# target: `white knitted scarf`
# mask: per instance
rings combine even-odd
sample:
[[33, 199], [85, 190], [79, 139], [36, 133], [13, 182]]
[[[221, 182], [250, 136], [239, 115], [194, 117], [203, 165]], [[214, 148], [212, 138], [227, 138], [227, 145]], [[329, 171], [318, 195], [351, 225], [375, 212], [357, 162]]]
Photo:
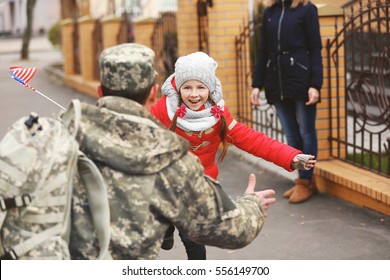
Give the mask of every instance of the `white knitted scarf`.
[[[208, 100], [205, 104], [205, 109], [198, 111], [194, 111], [186, 107], [186, 112], [183, 118], [177, 117], [177, 126], [182, 129], [186, 131], [203, 131], [208, 129], [215, 125], [220, 119], [215, 117], [211, 112], [213, 106]], [[164, 83], [161, 89], [163, 94], [167, 96], [167, 100], [166, 105], [169, 118], [172, 120], [178, 108], [179, 104], [179, 94], [172, 85], [172, 80], [175, 75], [173, 73]], [[224, 111], [224, 101], [222, 98], [222, 86], [219, 80], [216, 77], [216, 86], [215, 91], [211, 93], [211, 97], [216, 104]]]

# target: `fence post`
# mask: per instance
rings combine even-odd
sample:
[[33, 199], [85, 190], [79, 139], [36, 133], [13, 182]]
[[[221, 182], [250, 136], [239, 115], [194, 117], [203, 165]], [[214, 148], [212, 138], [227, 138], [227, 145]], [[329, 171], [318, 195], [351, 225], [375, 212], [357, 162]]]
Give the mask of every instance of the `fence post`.
[[74, 55], [73, 40], [74, 24], [74, 20], [70, 18], [61, 21], [61, 41], [62, 51], [64, 59], [63, 65], [64, 69], [64, 74], [67, 75], [71, 75], [75, 74]]
[[79, 23], [80, 33], [79, 39], [80, 57], [81, 74], [84, 79], [89, 81], [94, 79], [94, 52], [90, 50], [94, 50], [93, 33], [95, 25], [95, 21], [92, 17], [88, 16], [84, 16], [78, 19]]
[[120, 30], [121, 22], [122, 19], [118, 17], [114, 16], [110, 16], [104, 17], [101, 22], [102, 24], [102, 29], [103, 45], [103, 49], [105, 49], [109, 47], [114, 46], [118, 44], [118, 34]]
[[[334, 92], [336, 89], [340, 93], [342, 89], [329, 88], [329, 83], [332, 78], [334, 78], [335, 72], [335, 65], [328, 60], [327, 41], [334, 38], [335, 34], [335, 22], [342, 18], [342, 8], [325, 6], [318, 9], [319, 16], [320, 30], [323, 48], [322, 53], [324, 70], [323, 73], [324, 75], [323, 86], [321, 90], [321, 101], [317, 107], [317, 120], [316, 125], [318, 141], [318, 160], [330, 160], [330, 143], [329, 139], [330, 135], [331, 121], [334, 126], [335, 119], [332, 120], [329, 110], [331, 106], [336, 106], [334, 103]], [[344, 65], [340, 60], [340, 64], [336, 67], [340, 68], [339, 71], [344, 71]]]
[[132, 23], [133, 23], [135, 42], [141, 44], [142, 44], [151, 48], [152, 48], [151, 39], [154, 27], [157, 21], [157, 18], [149, 18], [147, 19], [133, 20]]
[[198, 25], [196, 1], [178, 1], [178, 6], [177, 19], [178, 31], [177, 35], [178, 41], [178, 52], [179, 56], [185, 55], [194, 52], [198, 51], [198, 35], [197, 31], [198, 29]]

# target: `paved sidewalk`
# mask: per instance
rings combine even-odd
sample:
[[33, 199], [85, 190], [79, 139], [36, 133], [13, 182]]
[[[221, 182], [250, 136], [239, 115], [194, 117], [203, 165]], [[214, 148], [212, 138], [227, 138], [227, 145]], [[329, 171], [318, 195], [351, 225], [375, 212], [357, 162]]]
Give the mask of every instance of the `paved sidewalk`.
[[[207, 259], [248, 260], [360, 260], [379, 259], [390, 260], [390, 217], [379, 214], [375, 212], [326, 195], [316, 194], [307, 202], [295, 205], [289, 204], [287, 200], [282, 197], [283, 192], [292, 185], [292, 181], [281, 174], [286, 171], [280, 170], [279, 174], [249, 163], [247, 159], [228, 150], [226, 158], [220, 166], [220, 181], [225, 190], [234, 198], [242, 194], [246, 186], [249, 173], [254, 172], [257, 177], [257, 189], [274, 188], [276, 192], [277, 203], [269, 209], [265, 225], [257, 239], [245, 248], [237, 250], [224, 250], [207, 246]], [[186, 259], [185, 249], [179, 238], [176, 234], [174, 248], [170, 251], [160, 251], [159, 259]]]
[[[20, 52], [20, 51], [22, 47], [22, 39], [20, 38], [4, 37], [5, 38], [0, 37], [0, 54], [11, 54]], [[30, 42], [29, 49], [32, 53], [44, 51], [49, 51], [53, 50], [53, 48], [51, 44], [48, 40], [46, 36], [36, 36], [38, 37], [33, 37]]]
[[[216, 248], [208, 247], [207, 252], [208, 259], [273, 260], [304, 260], [308, 259], [319, 260], [370, 260], [390, 260], [390, 217], [375, 212], [326, 195], [318, 194], [305, 203], [294, 205], [289, 204], [287, 200], [282, 197], [282, 193], [288, 188], [292, 186], [294, 175], [274, 166], [270, 170], [269, 165], [260, 165], [263, 161], [259, 159], [252, 163], [248, 162], [248, 156], [243, 153], [236, 153], [234, 149], [230, 148], [227, 156], [220, 166], [220, 181], [227, 193], [234, 198], [242, 194], [246, 187], [249, 173], [255, 173], [257, 177], [257, 188], [274, 188], [276, 192], [277, 203], [269, 208], [267, 220], [262, 231], [256, 240], [246, 247], [238, 250], [224, 250]], [[68, 88], [59, 81], [50, 79], [50, 75], [44, 70], [53, 63], [60, 61], [62, 57], [60, 52], [52, 48], [41, 39], [33, 39], [32, 44], [36, 49], [31, 52], [29, 61], [19, 61], [17, 51], [18, 40], [1, 40], [0, 47], [0, 81], [2, 98], [0, 104], [0, 136], [3, 136], [9, 126], [17, 119], [33, 111], [41, 115], [51, 115], [60, 111], [58, 107], [35, 93], [21, 86], [9, 76], [8, 69], [10, 65], [20, 65], [26, 67], [38, 67], [38, 72], [30, 84], [49, 96], [57, 102], [66, 107], [72, 98], [78, 98], [84, 101], [93, 103], [95, 99]], [[186, 259], [184, 248], [176, 234], [174, 248], [169, 251], [161, 251], [158, 258], [162, 260], [173, 259]]]

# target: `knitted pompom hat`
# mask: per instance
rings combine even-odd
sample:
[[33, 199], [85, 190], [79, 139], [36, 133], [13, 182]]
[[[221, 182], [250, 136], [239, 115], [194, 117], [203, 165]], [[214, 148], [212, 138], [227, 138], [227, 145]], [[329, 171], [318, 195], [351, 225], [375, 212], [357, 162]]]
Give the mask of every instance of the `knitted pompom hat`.
[[[213, 59], [203, 52], [196, 52], [194, 53], [180, 57], [175, 64], [175, 72], [168, 77], [161, 88], [163, 95], [167, 96], [167, 100], [166, 105], [169, 118], [172, 120], [179, 109], [181, 112], [177, 119], [177, 126], [186, 131], [200, 131], [207, 130], [218, 122], [224, 110], [224, 103], [221, 83], [214, 73], [218, 65]], [[188, 80], [196, 80], [205, 84], [210, 91], [210, 97], [214, 102], [207, 100], [204, 105], [205, 109], [194, 111], [189, 108], [185, 108], [185, 110], [181, 110], [179, 88]]]
[[175, 80], [178, 91], [184, 83], [189, 80], [196, 80], [201, 82], [205, 84], [209, 89], [211, 94], [215, 91], [217, 81], [215, 71], [218, 65], [216, 61], [203, 52], [197, 52], [184, 56], [180, 57], [175, 64]]

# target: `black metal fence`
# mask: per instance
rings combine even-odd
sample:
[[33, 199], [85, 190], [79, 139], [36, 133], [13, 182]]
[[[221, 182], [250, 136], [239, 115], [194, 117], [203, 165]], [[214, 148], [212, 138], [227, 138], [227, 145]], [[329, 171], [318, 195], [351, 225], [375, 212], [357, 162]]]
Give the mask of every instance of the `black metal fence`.
[[[166, 78], [174, 72], [174, 65], [178, 57], [177, 17], [176, 16], [177, 4], [170, 7], [165, 7], [164, 11], [160, 12], [159, 17], [154, 27], [151, 39], [151, 46], [154, 51], [156, 56], [155, 61], [156, 69], [158, 73], [157, 80], [158, 84], [162, 85]], [[209, 51], [209, 44], [208, 39], [209, 35], [208, 30], [208, 8], [213, 6], [213, 0], [198, 0], [197, 3], [198, 29], [198, 36], [199, 40], [198, 45], [198, 50], [208, 53]]]
[[101, 21], [99, 19], [95, 20], [95, 25], [93, 33], [93, 37], [94, 47], [93, 51], [94, 57], [94, 66], [93, 71], [94, 79], [99, 81], [100, 79], [100, 72], [99, 59], [100, 55], [103, 50], [103, 42], [102, 25]]
[[74, 65], [74, 69], [73, 69], [75, 74], [79, 74], [81, 73], [80, 58], [79, 36], [79, 27], [78, 20], [76, 17], [74, 20], [73, 40], [73, 46], [74, 62], [73, 60]]
[[[384, 176], [390, 177], [390, 28], [390, 11], [389, 0], [357, 0], [349, 2], [344, 8], [344, 14], [342, 23], [335, 21], [335, 38], [328, 41], [326, 47], [327, 51], [328, 71], [328, 76], [327, 80], [330, 100], [329, 105], [330, 125], [329, 138], [332, 157]], [[238, 99], [238, 119], [256, 130], [261, 131], [282, 142], [286, 141], [274, 107], [267, 104], [263, 94], [260, 107], [255, 107], [250, 104], [251, 78], [256, 58], [261, 27], [261, 20], [255, 20], [244, 25], [236, 39], [236, 55]]]
[[211, 0], [198, 0], [197, 3], [198, 28], [198, 50], [207, 53], [209, 53], [209, 32], [208, 13], [208, 7], [212, 7], [213, 5], [213, 1]]
[[261, 94], [261, 106], [255, 106], [251, 105], [250, 100], [251, 84], [252, 78], [251, 78], [257, 56], [259, 38], [262, 26], [261, 21], [261, 17], [242, 25], [244, 26], [235, 40], [236, 48], [236, 65], [238, 97], [238, 112], [237, 118], [244, 123], [256, 130], [264, 133], [271, 137], [283, 142], [287, 142], [276, 114], [275, 106], [267, 104], [263, 91]]
[[134, 33], [132, 21], [130, 16], [126, 13], [124, 13], [121, 18], [119, 30], [117, 36], [117, 41], [119, 44], [122, 43], [130, 43], [134, 42]]
[[161, 86], [168, 76], [174, 72], [174, 65], [178, 57], [177, 25], [176, 12], [162, 12], [160, 16], [154, 27], [151, 39], [151, 44], [152, 48], [155, 52], [155, 61], [156, 69], [158, 73], [157, 79], [157, 83]]
[[343, 21], [335, 24], [336, 34], [334, 39], [327, 42], [327, 48], [329, 68], [328, 75], [328, 86], [333, 106], [329, 106], [330, 119], [335, 121], [330, 121], [330, 134], [331, 156], [357, 166], [388, 177], [390, 176], [390, 152], [389, 148], [390, 140], [390, 33], [389, 0], [376, 1], [364, 0], [350, 2], [343, 7], [344, 13]]

